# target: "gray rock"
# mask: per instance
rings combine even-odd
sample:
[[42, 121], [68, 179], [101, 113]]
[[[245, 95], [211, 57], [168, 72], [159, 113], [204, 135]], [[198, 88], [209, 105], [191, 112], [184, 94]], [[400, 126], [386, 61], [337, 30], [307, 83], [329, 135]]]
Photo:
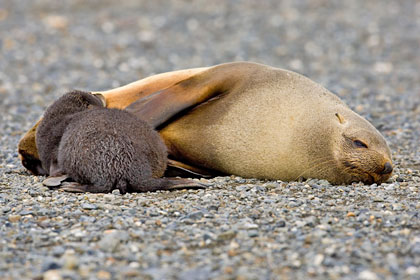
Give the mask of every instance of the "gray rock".
[[94, 210], [98, 208], [95, 204], [88, 203], [85, 203], [81, 204], [81, 207], [86, 210]]

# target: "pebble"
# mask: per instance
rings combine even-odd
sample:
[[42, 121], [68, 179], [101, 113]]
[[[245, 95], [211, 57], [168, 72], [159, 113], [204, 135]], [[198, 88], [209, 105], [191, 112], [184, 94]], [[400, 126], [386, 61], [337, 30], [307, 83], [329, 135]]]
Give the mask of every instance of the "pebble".
[[84, 203], [80, 206], [84, 209], [87, 210], [93, 210], [98, 208], [96, 205], [88, 203]]
[[111, 273], [107, 272], [109, 271], [99, 270], [101, 271], [98, 271], [96, 275], [98, 279], [102, 279], [106, 280], [111, 279], [111, 275], [112, 277]]
[[[418, 4], [416, 0], [396, 1], [273, 1], [186, 1], [124, 1], [124, 5], [111, 1], [84, 2], [73, 0], [59, 2], [41, 1], [9, 1], [0, 7], [1, 60], [0, 71], [0, 214], [0, 279], [325, 279], [418, 279], [420, 263], [420, 216], [420, 116], [418, 63], [420, 56], [418, 49]], [[324, 180], [289, 182], [251, 179], [234, 176], [221, 176], [206, 181], [214, 187], [204, 190], [190, 190], [120, 195], [119, 189], [107, 194], [87, 194], [67, 193], [41, 186], [45, 176], [32, 176], [21, 165], [16, 148], [19, 138], [40, 118], [46, 106], [69, 89], [103, 90], [122, 85], [156, 73], [241, 60], [248, 60], [298, 71], [338, 94], [348, 105], [370, 121], [382, 132], [390, 146], [395, 167], [393, 177], [385, 184], [333, 186]]]
[[43, 279], [46, 280], [59, 280], [63, 279], [60, 273], [60, 271], [56, 270], [50, 270], [46, 271], [43, 275]]
[[364, 270], [366, 271], [362, 271], [359, 275], [359, 279], [364, 280], [378, 280], [379, 278], [376, 274], [370, 271]]
[[8, 218], [9, 221], [13, 223], [17, 222], [21, 219], [21, 215], [9, 215]]

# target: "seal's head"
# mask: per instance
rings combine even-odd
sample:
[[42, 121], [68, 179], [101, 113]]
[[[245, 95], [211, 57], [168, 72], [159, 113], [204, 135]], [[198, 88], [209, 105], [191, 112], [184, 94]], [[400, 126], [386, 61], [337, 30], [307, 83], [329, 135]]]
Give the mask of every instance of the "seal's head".
[[360, 181], [367, 184], [377, 183], [379, 184], [389, 179], [392, 173], [393, 169], [389, 147], [381, 134], [368, 122], [363, 118], [353, 112], [344, 111], [344, 114], [337, 113], [335, 114], [337, 125], [341, 128], [337, 130], [341, 133], [341, 137], [337, 137], [338, 141], [333, 145], [333, 156], [340, 171], [332, 181], [339, 184], [344, 183], [348, 183]]

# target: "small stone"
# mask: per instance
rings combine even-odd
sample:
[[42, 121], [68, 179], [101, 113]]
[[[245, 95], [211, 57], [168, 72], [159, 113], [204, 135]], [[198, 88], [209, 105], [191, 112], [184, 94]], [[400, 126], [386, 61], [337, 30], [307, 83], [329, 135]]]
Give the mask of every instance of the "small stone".
[[227, 274], [231, 274], [235, 271], [234, 270], [231, 266], [228, 266], [224, 268], [224, 272]]
[[56, 270], [61, 268], [61, 265], [54, 259], [48, 259], [43, 263], [42, 267], [42, 271], [45, 272], [51, 270]]
[[98, 279], [105, 279], [103, 280], [111, 279], [111, 273], [107, 271], [101, 270], [99, 271], [98, 271], [96, 275]]
[[418, 267], [411, 266], [406, 269], [406, 273], [409, 275], [415, 275], [419, 273], [420, 273], [420, 269], [416, 268]]
[[33, 215], [33, 211], [25, 209], [21, 211], [20, 214], [20, 215], [24, 216], [27, 215]]
[[65, 252], [65, 248], [60, 246], [56, 246], [58, 247], [54, 247], [52, 251], [52, 255], [56, 257], [58, 257], [62, 256]]
[[13, 223], [16, 222], [17, 222], [21, 219], [21, 215], [9, 215], [8, 218], [9, 221]]
[[392, 210], [394, 211], [398, 211], [402, 210], [402, 208], [401, 204], [392, 204]]
[[218, 235], [217, 238], [219, 240], [229, 240], [235, 237], [237, 233], [233, 231], [227, 231], [225, 232], [224, 232]]
[[84, 278], [88, 278], [89, 275], [91, 270], [92, 270], [92, 268], [86, 265], [81, 265], [78, 270], [78, 275], [79, 273], [80, 277]]
[[46, 280], [59, 280], [63, 279], [60, 274], [60, 271], [55, 269], [54, 270], [50, 270], [46, 271], [43, 275], [43, 279]]
[[235, 188], [236, 190], [236, 191], [242, 192], [240, 191], [246, 191], [250, 189], [250, 186], [248, 185], [240, 185]]
[[122, 241], [125, 241], [129, 238], [129, 234], [127, 232], [118, 230], [110, 230], [104, 232], [104, 236], [102, 238], [98, 243], [99, 247], [104, 251], [111, 252], [115, 252]]
[[63, 29], [67, 28], [68, 24], [68, 20], [67, 17], [60, 15], [50, 15], [44, 18], [44, 23], [48, 26], [55, 29]]
[[130, 269], [128, 270], [123, 273], [125, 279], [126, 278], [134, 278], [139, 279], [141, 275], [140, 271], [139, 271], [135, 269]]
[[316, 266], [320, 266], [322, 263], [324, 259], [324, 255], [320, 254], [317, 254], [314, 259], [313, 264]]
[[77, 218], [84, 214], [80, 209], [75, 210], [74, 212], [70, 213], [71, 215], [72, 216], [76, 218]]
[[94, 210], [98, 208], [96, 205], [89, 203], [82, 203], [81, 207], [86, 210]]
[[215, 205], [211, 205], [207, 207], [207, 210], [210, 211], [217, 211], [219, 208], [219, 206]]
[[237, 255], [238, 253], [238, 251], [234, 249], [229, 249], [227, 253], [229, 257], [232, 257]]
[[348, 212], [346, 216], [349, 217], [354, 217], [357, 215], [353, 212]]
[[62, 259], [63, 261], [63, 267], [67, 269], [72, 270], [76, 269], [78, 266], [78, 258], [73, 254], [65, 254]]
[[257, 237], [259, 234], [258, 230], [249, 230], [248, 232], [248, 236], [251, 237]]
[[208, 240], [214, 240], [214, 234], [210, 232], [207, 232], [203, 234], [203, 240], [207, 241]]
[[114, 189], [112, 192], [113, 195], [121, 195], [121, 194], [119, 189]]
[[278, 221], [275, 225], [277, 227], [281, 228], [286, 226], [286, 222], [283, 220]]
[[243, 224], [239, 227], [242, 229], [248, 229], [246, 230], [253, 229], [257, 229], [259, 228], [257, 224], [247, 222]]
[[392, 64], [388, 62], [378, 62], [374, 64], [374, 70], [379, 73], [387, 74], [391, 72], [392, 72], [393, 68], [393, 64]]
[[378, 280], [379, 278], [374, 272], [366, 270], [365, 270], [361, 272], [360, 271], [359, 278], [359, 279], [364, 280]]
[[186, 216], [186, 218], [196, 220], [201, 219], [204, 215], [202, 211], [198, 211], [191, 213]]
[[417, 242], [412, 246], [411, 247], [411, 251], [413, 255], [417, 255], [420, 256], [420, 241], [418, 242]]

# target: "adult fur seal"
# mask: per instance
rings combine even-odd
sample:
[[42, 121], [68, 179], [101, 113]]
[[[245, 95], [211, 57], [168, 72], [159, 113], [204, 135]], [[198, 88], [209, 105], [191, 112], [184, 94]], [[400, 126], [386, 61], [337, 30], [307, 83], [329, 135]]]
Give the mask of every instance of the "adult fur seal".
[[390, 151], [382, 135], [368, 122], [350, 109], [336, 96], [323, 87], [303, 76], [293, 72], [253, 63], [239, 62], [162, 74], [136, 82], [120, 88], [98, 93], [102, 95], [107, 107], [125, 108], [158, 129], [167, 146], [170, 157], [175, 160], [174, 164], [197, 171], [206, 170], [212, 174], [218, 172], [250, 177], [286, 180], [295, 180], [300, 177], [325, 179], [335, 184], [345, 184], [357, 181], [368, 183], [380, 183], [386, 181], [392, 173], [392, 165]]
[[62, 189], [69, 191], [90, 192], [108, 192], [118, 188], [122, 193], [163, 190], [188, 187], [201, 187], [205, 186], [195, 182], [183, 179], [169, 178], [160, 178], [164, 173], [167, 163], [167, 150], [158, 133], [151, 128], [148, 124], [129, 113], [118, 109], [107, 109], [102, 106], [102, 101], [89, 93], [76, 91], [64, 95], [48, 108], [39, 126], [36, 139], [41, 161], [45, 170], [50, 170], [50, 175], [61, 180], [69, 176], [78, 183], [67, 183]]

